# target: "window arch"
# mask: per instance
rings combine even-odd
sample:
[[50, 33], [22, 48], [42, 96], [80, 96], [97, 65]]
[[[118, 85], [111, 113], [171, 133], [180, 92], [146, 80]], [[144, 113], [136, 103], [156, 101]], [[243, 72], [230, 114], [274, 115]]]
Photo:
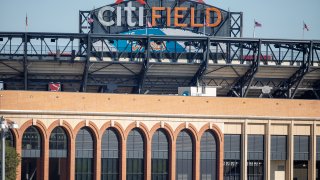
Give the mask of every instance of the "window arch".
[[68, 139], [65, 130], [61, 127], [58, 127], [54, 128], [50, 135], [49, 143], [50, 155], [48, 156], [53, 157], [67, 157], [67, 151], [68, 145], [67, 141]]
[[27, 128], [23, 134], [22, 139], [22, 153], [21, 157], [22, 157], [21, 163], [22, 171], [21, 177], [23, 180], [26, 176], [33, 179], [37, 179], [37, 177], [41, 177], [41, 173], [42, 173], [40, 165], [42, 160], [41, 159], [41, 154], [42, 144], [41, 146], [42, 139], [38, 130], [35, 126], [31, 126]]
[[84, 179], [89, 180], [93, 179], [93, 155], [94, 145], [92, 133], [90, 131], [87, 127], [82, 127], [79, 131], [76, 137], [76, 159], [75, 178], [76, 180], [80, 180]]
[[158, 129], [154, 134], [152, 138], [152, 179], [155, 180], [161, 179], [162, 180], [168, 180], [169, 178], [168, 173], [169, 175], [169, 147], [168, 138], [164, 130], [160, 129]]
[[208, 130], [209, 131], [205, 131], [203, 135], [202, 135], [200, 147], [200, 179], [203, 180], [216, 180], [217, 178], [217, 148], [215, 136], [212, 132]]
[[194, 153], [193, 142], [192, 138], [190, 134], [187, 130], [182, 130], [179, 134], [176, 143], [176, 180], [192, 180], [193, 178], [193, 155]]
[[68, 138], [65, 130], [60, 126], [58, 126], [53, 129], [50, 135], [49, 142], [49, 180], [54, 180], [58, 179], [60, 180], [64, 180], [68, 179], [68, 171], [63, 171], [64, 168], [68, 167], [69, 164], [67, 159], [68, 155]]
[[144, 146], [145, 146], [143, 137], [139, 129], [135, 128], [136, 129], [131, 130], [128, 136], [127, 141], [127, 179], [130, 180], [134, 179], [135, 180], [143, 180], [144, 178], [144, 157], [145, 159]]
[[24, 132], [22, 140], [22, 151], [23, 149], [22, 156], [25, 157], [40, 157], [41, 141], [41, 139], [39, 131], [33, 126], [30, 127]]
[[102, 137], [101, 156], [101, 180], [118, 180], [119, 178], [119, 158], [120, 154], [119, 145], [119, 139], [118, 135], [114, 129], [112, 128], [107, 128]]

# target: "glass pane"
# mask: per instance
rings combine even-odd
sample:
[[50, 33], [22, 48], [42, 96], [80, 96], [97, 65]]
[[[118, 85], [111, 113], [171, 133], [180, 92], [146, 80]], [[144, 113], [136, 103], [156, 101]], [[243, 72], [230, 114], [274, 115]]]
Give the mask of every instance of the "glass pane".
[[201, 138], [200, 157], [200, 179], [203, 180], [215, 180], [216, 178], [216, 174], [217, 170], [215, 169], [216, 159], [216, 152], [217, 154], [216, 145], [216, 141], [215, 137], [213, 133], [209, 131], [206, 131]]
[[93, 138], [88, 128], [85, 127], [80, 129], [76, 137], [76, 168], [77, 166], [75, 173], [76, 180], [78, 180], [85, 179], [85, 180], [94, 178], [93, 177]]
[[168, 163], [168, 149], [169, 145], [168, 143], [168, 139], [165, 132], [162, 129], [158, 129], [154, 134], [152, 140], [152, 179], [155, 180], [166, 180], [168, 172], [168, 169], [166, 164]]
[[144, 140], [142, 135], [138, 128], [134, 128], [129, 134], [127, 140], [127, 179], [132, 179], [132, 180], [136, 179], [138, 180], [143, 179], [144, 175]]
[[108, 128], [104, 133], [102, 137], [102, 144], [101, 149], [102, 153], [101, 158], [102, 156], [102, 164], [101, 164], [104, 169], [101, 172], [101, 179], [104, 180], [118, 180], [119, 174], [119, 157], [119, 139], [117, 134], [115, 130], [111, 128]]
[[[67, 146], [68, 148], [67, 141], [67, 136], [65, 132], [62, 127], [56, 127], [52, 132], [50, 136], [49, 142], [50, 156], [51, 157], [56, 157], [54, 158], [61, 157], [66, 157], [67, 151]], [[64, 152], [66, 153], [61, 153]]]
[[24, 132], [22, 140], [22, 149], [25, 150], [40, 150], [40, 140], [41, 140], [39, 132], [34, 126], [31, 126]]
[[177, 169], [176, 175], [176, 179], [179, 180], [191, 180], [193, 175], [193, 143], [192, 139], [187, 130], [184, 130], [179, 133], [176, 143], [176, 157], [177, 155], [176, 164], [176, 171]]

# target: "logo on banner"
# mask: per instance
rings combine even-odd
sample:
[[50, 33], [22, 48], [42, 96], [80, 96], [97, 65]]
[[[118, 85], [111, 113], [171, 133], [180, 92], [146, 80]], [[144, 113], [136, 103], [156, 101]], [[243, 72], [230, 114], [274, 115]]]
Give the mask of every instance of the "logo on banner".
[[[167, 27], [215, 27], [219, 26], [222, 20], [222, 15], [221, 11], [217, 8], [213, 7], [208, 7], [203, 9], [205, 17], [204, 18], [205, 23], [197, 23], [195, 19], [197, 19], [196, 15], [196, 11], [200, 11], [191, 6], [191, 8], [185, 7], [176, 7], [173, 9], [170, 7], [151, 7], [151, 14], [152, 12], [151, 20], [151, 26], [156, 28], [157, 24], [157, 19], [161, 19], [164, 12], [165, 14]], [[132, 6], [132, 1], [128, 2], [126, 7], [117, 6], [117, 7], [106, 6], [101, 8], [98, 12], [98, 19], [101, 24], [106, 27], [113, 26], [122, 26], [122, 14], [126, 15], [126, 22], [128, 26], [133, 27], [137, 26], [144, 27], [148, 23], [148, 28], [150, 23], [148, 22], [144, 22], [145, 12], [145, 8], [141, 6], [137, 7]], [[110, 13], [115, 13], [116, 17], [115, 19], [105, 20], [103, 15], [108, 12]], [[186, 13], [190, 14], [190, 24], [182, 23], [181, 20], [183, 20]], [[134, 13], [136, 18], [138, 15], [137, 21], [133, 21], [132, 17]], [[173, 12], [173, 23], [171, 15]]]

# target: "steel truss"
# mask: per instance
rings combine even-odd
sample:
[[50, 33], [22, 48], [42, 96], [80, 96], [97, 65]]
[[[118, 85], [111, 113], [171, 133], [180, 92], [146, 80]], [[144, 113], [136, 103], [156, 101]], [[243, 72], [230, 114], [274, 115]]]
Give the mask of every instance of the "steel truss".
[[[303, 59], [302, 64], [298, 70], [292, 75], [291, 75], [289, 79], [281, 84], [280, 88], [273, 93], [274, 98], [275, 97], [282, 98], [294, 98], [295, 95], [304, 77], [308, 72], [310, 66], [312, 62], [313, 50], [312, 51], [313, 46], [313, 42], [310, 42], [310, 44], [304, 44], [296, 45], [294, 48], [303, 54]], [[291, 92], [291, 88], [293, 88], [294, 86], [293, 92]], [[281, 49], [281, 46], [276, 47]], [[284, 47], [287, 48], [289, 47]]]
[[[114, 35], [58, 33], [22, 33], [0, 32], [0, 81], [4, 81], [6, 89], [45, 89], [45, 84], [49, 82], [59, 82], [65, 85], [64, 90], [72, 91], [76, 89], [84, 92], [109, 92], [144, 93], [148, 90], [152, 93], [176, 94], [178, 86], [199, 85], [212, 85], [222, 89], [218, 94], [223, 96], [230, 95], [244, 97], [251, 96], [257, 87], [261, 88], [265, 86], [272, 87], [272, 97], [295, 98], [304, 89], [314, 89], [316, 81], [320, 79], [320, 72], [319, 68], [320, 62], [320, 41], [263, 39], [228, 38], [201, 36], [155, 36], [133, 35]], [[119, 47], [120, 42], [126, 42], [126, 47]], [[175, 44], [169, 48], [168, 43]], [[179, 46], [183, 48], [171, 48]]]
[[[246, 49], [253, 52], [253, 56], [252, 63], [250, 67], [244, 75], [238, 79], [238, 80], [235, 84], [231, 89], [228, 94], [229, 96], [246, 97], [253, 81], [253, 79], [258, 70], [260, 64], [261, 52], [261, 42], [258, 43], [260, 44], [250, 44], [252, 45], [245, 44], [241, 44], [242, 48]], [[258, 55], [257, 53], [258, 50]]]

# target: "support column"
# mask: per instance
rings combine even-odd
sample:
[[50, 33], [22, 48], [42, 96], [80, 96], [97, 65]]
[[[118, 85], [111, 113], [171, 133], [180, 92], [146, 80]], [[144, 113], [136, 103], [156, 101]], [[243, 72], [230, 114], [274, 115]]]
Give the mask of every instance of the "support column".
[[224, 135], [222, 135], [221, 140], [219, 143], [219, 148], [217, 150], [219, 151], [218, 155], [219, 153], [218, 160], [219, 160], [218, 169], [217, 173], [219, 173], [218, 176], [218, 180], [223, 180], [224, 176]]
[[[171, 149], [169, 149], [171, 152], [171, 158], [169, 167], [171, 164], [171, 172], [170, 170], [171, 174], [169, 175], [169, 179], [171, 180], [175, 180], [176, 174], [176, 140], [174, 139], [172, 140], [172, 144]], [[174, 138], [175, 138], [176, 137], [172, 137]]]
[[286, 179], [288, 180], [292, 180], [293, 178], [293, 169], [294, 151], [293, 146], [294, 148], [294, 141], [293, 143], [294, 138], [293, 133], [293, 127], [294, 125], [292, 120], [290, 125], [289, 123], [288, 143], [288, 159], [286, 163], [286, 172], [287, 176]]
[[69, 156], [70, 156], [68, 160], [69, 160], [70, 167], [69, 169], [70, 171], [69, 176], [69, 180], [74, 180], [75, 178], [75, 138], [74, 136], [71, 140], [70, 138], [70, 145], [69, 152], [70, 152]]
[[27, 51], [28, 37], [26, 32], [24, 35], [24, 49], [23, 64], [23, 70], [24, 76], [23, 74], [24, 80], [24, 90], [28, 90], [28, 60]]
[[194, 174], [195, 180], [200, 180], [200, 140], [196, 140], [195, 145], [195, 157], [194, 155], [195, 161]]
[[44, 142], [43, 143], [44, 145], [42, 149], [43, 153], [43, 176], [44, 180], [48, 180], [49, 178], [49, 141], [50, 137], [47, 137], [43, 139]]
[[266, 138], [265, 157], [265, 179], [270, 179], [271, 177], [270, 171], [271, 159], [271, 137], [270, 132], [271, 122], [269, 119], [268, 122], [265, 128], [266, 132], [265, 134]]
[[22, 137], [24, 136], [18, 136], [18, 134], [15, 138], [17, 139], [15, 139], [16, 145], [15, 143], [16, 151], [19, 155], [20, 153], [20, 157], [21, 159], [19, 164], [17, 168], [17, 174], [16, 178], [19, 179], [21, 179], [22, 167], [21, 165], [22, 161], [22, 156], [21, 158], [22, 153], [22, 147], [21, 149], [22, 141]]
[[310, 136], [311, 142], [311, 149], [310, 153], [311, 153], [309, 162], [310, 168], [308, 168], [309, 173], [308, 178], [310, 180], [315, 180], [316, 178], [316, 125], [315, 120], [313, 124], [311, 127], [311, 138]]
[[121, 163], [122, 165], [120, 171], [120, 179], [122, 180], [126, 180], [126, 139], [125, 139], [122, 144], [121, 155]]
[[246, 132], [247, 128], [247, 121], [246, 119], [242, 126], [242, 130], [241, 147], [241, 162], [242, 166], [241, 173], [242, 180], [246, 180], [247, 178], [247, 130]]
[[98, 138], [97, 140], [96, 147], [94, 153], [95, 151], [95, 160], [94, 158], [95, 164], [95, 171], [94, 169], [95, 174], [95, 178], [96, 180], [100, 180], [101, 178], [101, 138]]
[[146, 174], [145, 177], [146, 175], [146, 180], [151, 180], [151, 170], [152, 166], [151, 157], [152, 159], [151, 154], [152, 156], [151, 147], [151, 141], [150, 139], [145, 143], [147, 143], [146, 146], [147, 146], [146, 151], [147, 151], [146, 154], [146, 167], [145, 165], [146, 169], [145, 167]]

